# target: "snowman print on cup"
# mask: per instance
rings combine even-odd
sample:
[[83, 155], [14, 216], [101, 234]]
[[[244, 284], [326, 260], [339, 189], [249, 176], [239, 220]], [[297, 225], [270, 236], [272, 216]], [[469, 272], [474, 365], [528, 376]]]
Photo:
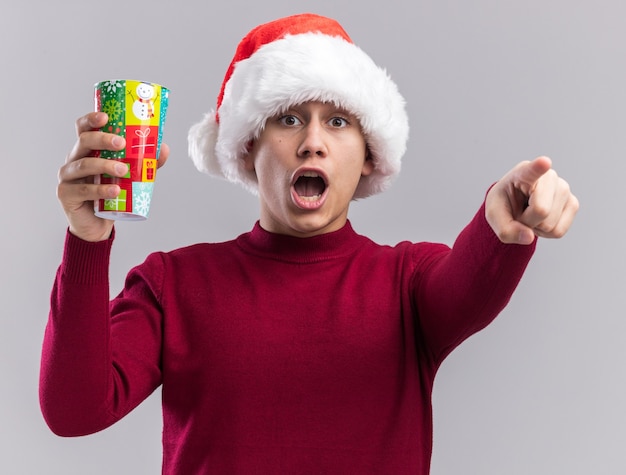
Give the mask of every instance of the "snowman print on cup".
[[132, 109], [134, 115], [139, 119], [143, 121], [149, 120], [154, 117], [154, 102], [156, 94], [155, 88], [152, 84], [146, 83], [139, 83], [136, 89], [137, 97], [133, 104]]

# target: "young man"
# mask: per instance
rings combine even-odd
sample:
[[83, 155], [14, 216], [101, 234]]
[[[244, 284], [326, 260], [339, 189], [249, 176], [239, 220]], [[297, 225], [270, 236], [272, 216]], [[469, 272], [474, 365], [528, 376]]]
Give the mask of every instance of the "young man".
[[[129, 273], [123, 292], [108, 302], [108, 259], [114, 236], [112, 223], [93, 216], [92, 200], [117, 195], [117, 186], [91, 184], [93, 174], [124, 175], [115, 162], [92, 157], [92, 150], [124, 148], [123, 139], [93, 130], [107, 122], [104, 113], [91, 113], [78, 120], [78, 142], [59, 174], [58, 196], [69, 220], [64, 256], [56, 277], [42, 356], [41, 405], [51, 430], [67, 437], [97, 432], [118, 421], [162, 384], [164, 474], [223, 473], [428, 474], [432, 447], [431, 392], [436, 371], [446, 356], [466, 338], [488, 325], [508, 302], [535, 248], [536, 236], [560, 237], [569, 229], [579, 203], [545, 157], [518, 164], [489, 190], [485, 202], [451, 247], [440, 244], [403, 242], [394, 247], [378, 245], [353, 230], [347, 218], [350, 202], [385, 190], [398, 172], [409, 130], [403, 100], [390, 78], [356, 47], [336, 21], [313, 15], [298, 15], [259, 26], [242, 40], [226, 75], [216, 108], [190, 131], [190, 152], [198, 168], [240, 184], [260, 197], [260, 218], [251, 231], [229, 242], [196, 245], [166, 253], [154, 253]], [[164, 163], [170, 150], [164, 145], [160, 162]]]

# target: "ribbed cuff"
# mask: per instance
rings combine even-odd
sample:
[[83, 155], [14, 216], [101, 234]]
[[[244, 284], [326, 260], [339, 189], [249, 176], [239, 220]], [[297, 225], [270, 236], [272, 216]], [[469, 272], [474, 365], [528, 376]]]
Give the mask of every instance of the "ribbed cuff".
[[71, 233], [68, 228], [66, 235], [63, 258], [60, 268], [60, 273], [64, 278], [73, 283], [90, 285], [97, 284], [103, 284], [108, 283], [110, 255], [115, 233], [114, 229], [109, 239], [98, 242], [90, 242], [82, 240]]
[[468, 225], [466, 229], [470, 230], [470, 235], [474, 237], [467, 245], [472, 246], [473, 252], [477, 254], [481, 259], [485, 260], [495, 253], [505, 255], [510, 259], [515, 258], [526, 262], [534, 254], [537, 244], [537, 237], [531, 244], [527, 245], [508, 243], [503, 243], [495, 233], [487, 221], [485, 213], [485, 202], [483, 202], [477, 213]]

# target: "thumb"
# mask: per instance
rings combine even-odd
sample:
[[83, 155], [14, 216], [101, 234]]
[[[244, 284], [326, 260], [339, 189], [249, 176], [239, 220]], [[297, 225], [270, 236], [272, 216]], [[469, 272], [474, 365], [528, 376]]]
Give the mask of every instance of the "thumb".
[[498, 237], [502, 242], [510, 244], [529, 245], [533, 243], [536, 237], [533, 229], [516, 220], [512, 219], [505, 223], [502, 227]]

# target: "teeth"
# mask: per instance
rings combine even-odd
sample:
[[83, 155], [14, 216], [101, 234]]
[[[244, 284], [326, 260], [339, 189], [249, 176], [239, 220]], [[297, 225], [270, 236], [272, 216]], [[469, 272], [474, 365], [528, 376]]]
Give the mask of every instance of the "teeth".
[[321, 196], [321, 194], [317, 194], [319, 195], [309, 196], [300, 196], [300, 199], [304, 201], [308, 201], [313, 202], [319, 200]]
[[319, 174], [313, 171], [305, 171], [301, 176], [314, 178], [320, 176]]

